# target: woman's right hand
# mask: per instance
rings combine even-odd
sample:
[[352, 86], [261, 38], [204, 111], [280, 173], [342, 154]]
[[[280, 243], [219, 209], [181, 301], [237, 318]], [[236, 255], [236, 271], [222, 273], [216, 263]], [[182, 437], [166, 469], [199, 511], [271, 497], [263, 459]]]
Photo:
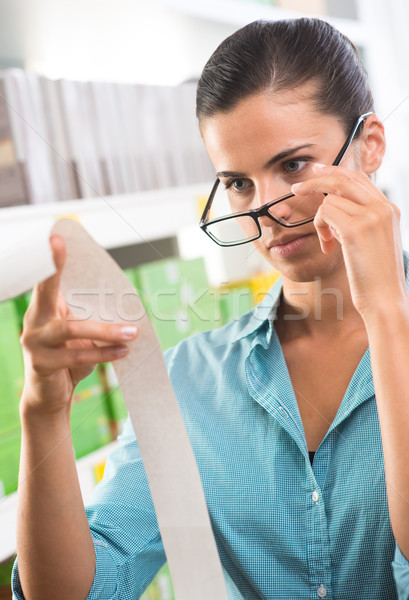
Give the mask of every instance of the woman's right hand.
[[[49, 416], [69, 411], [74, 388], [80, 380], [89, 375], [98, 363], [113, 361], [125, 356], [128, 352], [127, 343], [137, 336], [137, 328], [129, 325], [109, 324], [83, 320], [75, 320], [59, 291], [61, 276], [65, 261], [65, 245], [61, 236], [53, 236], [50, 240], [57, 272], [34, 288], [31, 302], [25, 316], [21, 339], [25, 368], [25, 383], [21, 403], [21, 410], [25, 413]], [[97, 346], [95, 342], [102, 342], [104, 346]]]

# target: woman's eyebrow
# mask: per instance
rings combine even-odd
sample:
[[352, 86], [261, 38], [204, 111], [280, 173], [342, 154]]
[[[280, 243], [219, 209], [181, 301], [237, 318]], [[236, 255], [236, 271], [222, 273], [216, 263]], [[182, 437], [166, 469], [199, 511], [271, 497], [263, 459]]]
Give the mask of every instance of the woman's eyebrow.
[[305, 145], [297, 146], [295, 147], [282, 152], [274, 156], [270, 159], [267, 162], [264, 166], [266, 170], [274, 164], [300, 150], [313, 147], [317, 145], [315, 144], [303, 144]]
[[[270, 158], [264, 166], [264, 169], [268, 169], [274, 164], [300, 150], [308, 148], [315, 147], [317, 144], [304, 144], [284, 151]], [[223, 171], [215, 173], [218, 178], [235, 177], [244, 177], [247, 175], [243, 172], [229, 171]]]
[[218, 178], [237, 177], [244, 177], [247, 175], [246, 174], [242, 172], [226, 171], [216, 172], [216, 177]]

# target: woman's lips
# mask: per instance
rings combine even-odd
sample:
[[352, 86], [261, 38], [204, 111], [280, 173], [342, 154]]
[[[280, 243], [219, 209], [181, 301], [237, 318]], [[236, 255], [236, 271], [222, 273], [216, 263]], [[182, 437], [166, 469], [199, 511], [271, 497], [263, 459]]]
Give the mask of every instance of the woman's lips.
[[299, 252], [306, 244], [310, 238], [310, 234], [300, 236], [288, 238], [284, 238], [281, 240], [272, 241], [268, 246], [269, 251], [273, 253], [277, 256], [283, 258], [287, 258], [292, 256]]

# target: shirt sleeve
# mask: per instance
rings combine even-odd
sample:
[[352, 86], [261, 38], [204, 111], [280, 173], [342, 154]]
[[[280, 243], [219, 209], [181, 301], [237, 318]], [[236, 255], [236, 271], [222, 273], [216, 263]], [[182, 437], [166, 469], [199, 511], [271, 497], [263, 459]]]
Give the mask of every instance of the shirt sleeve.
[[396, 586], [397, 587], [398, 597], [399, 600], [409, 600], [409, 562], [403, 554], [400, 549], [396, 542], [395, 555], [394, 560], [392, 564]]
[[96, 570], [94, 582], [86, 600], [118, 600], [132, 600], [141, 596], [166, 560], [155, 512], [143, 463], [130, 419], [129, 418], [119, 439], [119, 445], [109, 456], [102, 481], [97, 485], [86, 511], [96, 553]]

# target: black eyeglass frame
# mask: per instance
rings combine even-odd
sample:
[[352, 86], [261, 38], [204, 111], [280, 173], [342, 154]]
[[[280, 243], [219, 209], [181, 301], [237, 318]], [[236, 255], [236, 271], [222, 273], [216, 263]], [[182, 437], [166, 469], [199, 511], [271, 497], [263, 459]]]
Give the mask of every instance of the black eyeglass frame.
[[[266, 216], [278, 224], [284, 227], [289, 228], [297, 227], [313, 221], [315, 217], [289, 224], [284, 223], [271, 215], [269, 210], [272, 206], [295, 196], [296, 195], [291, 193], [265, 204], [259, 208], [231, 214], [206, 221], [209, 213], [217, 190], [221, 180], [217, 178], [214, 184], [206, 204], [199, 223], [199, 227], [216, 243], [220, 246], [224, 247], [240, 245], [254, 241], [260, 238], [262, 234], [259, 222], [259, 217]], [[208, 226], [219, 222], [236, 218], [242, 216], [247, 216], [252, 218], [255, 222], [259, 233], [252, 237], [241, 241], [233, 242], [221, 242], [208, 230]], [[374, 112], [370, 111], [361, 115], [356, 121], [344, 144], [333, 162], [331, 166], [338, 166], [343, 158], [354, 138], [360, 126]]]

